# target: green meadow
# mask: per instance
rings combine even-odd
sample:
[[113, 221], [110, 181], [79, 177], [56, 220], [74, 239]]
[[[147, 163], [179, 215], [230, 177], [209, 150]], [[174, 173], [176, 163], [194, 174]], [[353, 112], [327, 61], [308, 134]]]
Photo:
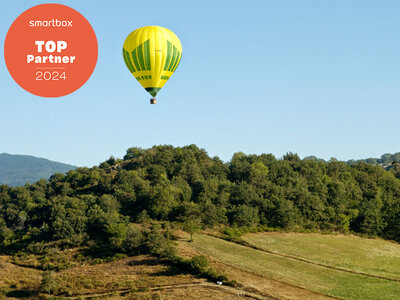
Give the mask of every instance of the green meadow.
[[[393, 281], [332, 269], [306, 262], [269, 253], [206, 235], [197, 234], [192, 243], [188, 243], [191, 247], [212, 259], [230, 265], [241, 268], [259, 275], [319, 293], [345, 299], [398, 299], [400, 294], [400, 282]], [[336, 265], [342, 265], [341, 255], [334, 251], [323, 253], [316, 247], [311, 245], [302, 249], [301, 253], [304, 258], [311, 259], [320, 256], [322, 261], [337, 261]], [[360, 242], [357, 238], [352, 239], [342, 238], [348, 242], [339, 242], [336, 247], [341, 248], [345, 243], [347, 250], [342, 248], [342, 254], [348, 256], [347, 261], [355, 260], [355, 265], [360, 264], [363, 258], [358, 257]], [[399, 259], [394, 256], [397, 251], [393, 250], [393, 265], [380, 272], [395, 278], [397, 273], [395, 263]], [[261, 245], [263, 239], [268, 239], [268, 235], [260, 234], [245, 238], [251, 241]], [[372, 258], [371, 261], [365, 260], [365, 270], [372, 270], [376, 268], [377, 264]], [[320, 236], [322, 241], [331, 238], [331, 247], [335, 247], [335, 241], [341, 238], [334, 236]], [[291, 245], [292, 250], [296, 249], [296, 239], [294, 239]], [[384, 241], [375, 240], [377, 244], [382, 243], [382, 247], [388, 243]], [[303, 246], [304, 240], [297, 245], [299, 249]], [[361, 239], [368, 243], [372, 240]], [[278, 241], [275, 248], [278, 252]], [[353, 246], [352, 240], [356, 241]]]
[[261, 248], [283, 254], [301, 258], [317, 263], [357, 272], [396, 279], [400, 279], [400, 245], [396, 243], [379, 239], [368, 239], [355, 236], [311, 234], [291, 233], [271, 233], [266, 234], [251, 234], [242, 238], [249, 243]]

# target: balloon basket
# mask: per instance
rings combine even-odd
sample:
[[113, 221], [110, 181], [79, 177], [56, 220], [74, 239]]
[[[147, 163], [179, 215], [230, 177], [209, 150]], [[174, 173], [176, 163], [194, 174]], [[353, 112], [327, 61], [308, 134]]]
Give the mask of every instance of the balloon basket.
[[157, 103], [156, 98], [151, 98], [150, 100], [150, 104], [156, 104]]

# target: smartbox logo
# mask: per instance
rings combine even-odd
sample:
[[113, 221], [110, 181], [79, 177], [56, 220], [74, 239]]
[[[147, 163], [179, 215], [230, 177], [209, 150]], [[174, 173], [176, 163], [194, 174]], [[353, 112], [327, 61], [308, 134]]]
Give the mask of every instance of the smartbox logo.
[[13, 78], [22, 88], [31, 93], [43, 97], [58, 97], [67, 95], [79, 89], [90, 77], [96, 65], [98, 53], [98, 48], [96, 36], [89, 22], [77, 11], [67, 6], [58, 4], [44, 4], [30, 8], [19, 16], [12, 24], [7, 34], [4, 47], [5, 59], [8, 70]]
[[51, 20], [33, 20], [29, 21], [29, 27], [72, 27], [72, 20], [63, 20], [61, 21], [57, 19], [53, 19]]

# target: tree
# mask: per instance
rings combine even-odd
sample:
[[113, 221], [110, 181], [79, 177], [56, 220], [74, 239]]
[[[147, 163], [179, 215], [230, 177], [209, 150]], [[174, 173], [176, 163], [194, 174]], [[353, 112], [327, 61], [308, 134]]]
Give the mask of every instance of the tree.
[[162, 231], [158, 225], [154, 225], [152, 228], [150, 233], [148, 233], [147, 238], [145, 245], [148, 253], [155, 255], [159, 257], [163, 258], [176, 259], [176, 251], [172, 244], [170, 240], [167, 239]]
[[251, 164], [248, 160], [248, 158], [243, 152], [239, 152], [234, 154], [230, 163], [229, 166], [230, 173], [229, 174], [229, 179], [234, 182], [238, 182], [246, 180], [249, 178], [251, 170]]
[[200, 224], [200, 220], [198, 219], [190, 219], [186, 221], [183, 226], [183, 230], [189, 233], [190, 234], [190, 238], [189, 242], [193, 242], [193, 234], [199, 231], [201, 227]]
[[230, 211], [230, 223], [234, 225], [241, 226], [251, 226], [255, 225], [259, 223], [258, 209], [255, 207], [251, 207], [247, 205], [237, 205], [239, 206], [234, 206]]
[[44, 271], [42, 274], [41, 286], [41, 290], [49, 294], [50, 295], [55, 292], [58, 287], [58, 283], [56, 279], [55, 280], [54, 275], [52, 271]]
[[130, 254], [130, 255], [139, 253], [144, 242], [144, 238], [143, 234], [139, 228], [133, 224], [129, 224], [129, 225], [126, 231], [125, 237], [122, 244], [122, 248], [126, 253]]
[[87, 218], [86, 214], [87, 204], [79, 198], [75, 198], [63, 196], [58, 196], [53, 199], [50, 210], [50, 228], [53, 238], [58, 239], [69, 239], [76, 242], [81, 242], [83, 237], [82, 235], [86, 230], [87, 222]]
[[132, 147], [127, 150], [126, 154], [123, 159], [125, 160], [125, 161], [134, 159], [141, 156], [145, 153], [145, 150], [141, 148], [136, 147]]
[[259, 188], [265, 187], [268, 181], [268, 175], [269, 171], [267, 166], [266, 166], [261, 162], [256, 162], [251, 165], [250, 178], [250, 182], [257, 187], [261, 187]]
[[200, 256], [195, 256], [191, 258], [190, 263], [191, 269], [197, 273], [201, 273], [205, 271], [209, 264], [208, 260], [207, 259], [204, 255], [198, 255]]

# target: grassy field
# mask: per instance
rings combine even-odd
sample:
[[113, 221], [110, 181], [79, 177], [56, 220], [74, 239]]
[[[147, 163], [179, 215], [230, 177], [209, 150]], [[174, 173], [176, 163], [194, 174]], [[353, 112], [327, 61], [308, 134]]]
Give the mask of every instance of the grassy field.
[[[275, 255], [206, 235], [196, 234], [193, 242], [186, 245], [205, 255], [218, 261], [235, 266], [265, 277], [306, 289], [311, 291], [344, 299], [400, 299], [400, 282], [391, 281], [335, 270], [296, 260]], [[311, 253], [319, 251], [310, 246], [309, 248]], [[350, 250], [352, 246], [350, 242], [347, 246]], [[385, 274], [393, 275], [390, 270]]]
[[[204, 279], [183, 272], [176, 268], [161, 263], [157, 258], [142, 255], [134, 257], [128, 257], [112, 262], [91, 265], [84, 262], [73, 261], [75, 266], [53, 274], [57, 283], [56, 299], [136, 299], [240, 299], [249, 298], [244, 295], [239, 297], [236, 295], [242, 291], [226, 286], [219, 286]], [[43, 272], [33, 267], [25, 267], [14, 264], [11, 256], [0, 256], [0, 299], [47, 299], [47, 294], [39, 292]], [[33, 265], [35, 257], [29, 257], [29, 264]]]
[[264, 249], [309, 260], [318, 263], [359, 272], [371, 274], [400, 280], [400, 245], [395, 243], [378, 239], [367, 239], [354, 236], [313, 234], [290, 233], [267, 233], [263, 234], [250, 234], [243, 237], [244, 240], [251, 244]]
[[[377, 239], [365, 239], [353, 236], [287, 233], [262, 233], [245, 235], [243, 239], [248, 243], [266, 250], [257, 249], [204, 234], [194, 234], [194, 242], [188, 242], [189, 234], [177, 230], [177, 246], [180, 256], [189, 258], [201, 254], [205, 255], [215, 270], [238, 283], [234, 286], [218, 285], [214, 282], [189, 274], [154, 257], [142, 255], [131, 257], [122, 257], [117, 260], [99, 263], [92, 259], [79, 256], [81, 249], [59, 250], [52, 252], [48, 263], [60, 263], [65, 267], [53, 274], [57, 286], [55, 294], [63, 299], [89, 298], [94, 299], [232, 299], [243, 298], [266, 299], [326, 300], [331, 296], [342, 299], [400, 299], [400, 269], [400, 245]], [[47, 298], [40, 290], [40, 283], [43, 275], [41, 258], [32, 254], [19, 256], [0, 256], [0, 299], [6, 298], [15, 299], [21, 298], [30, 299]], [[372, 276], [385, 276], [395, 280], [388, 280]], [[362, 272], [370, 275], [355, 274], [351, 272]], [[328, 267], [340, 268], [345, 270], [332, 269]], [[276, 252], [270, 254], [264, 250]]]

